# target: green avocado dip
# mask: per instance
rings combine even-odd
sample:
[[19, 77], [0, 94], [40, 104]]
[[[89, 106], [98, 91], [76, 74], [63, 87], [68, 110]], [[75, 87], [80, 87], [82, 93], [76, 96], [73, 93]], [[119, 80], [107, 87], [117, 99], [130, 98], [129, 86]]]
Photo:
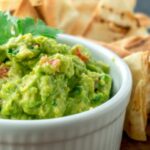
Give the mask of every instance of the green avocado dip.
[[42, 36], [33, 36], [30, 34], [26, 34], [13, 38], [11, 38], [6, 44], [0, 45], [0, 118], [15, 119], [23, 120], [30, 119], [38, 119], [53, 118], [65, 116], [82, 112], [93, 108], [100, 105], [105, 102], [110, 98], [110, 94], [112, 85], [112, 79], [109, 73], [109, 66], [100, 61], [94, 60], [86, 48], [80, 45], [76, 45], [72, 47], [57, 42], [53, 39]]

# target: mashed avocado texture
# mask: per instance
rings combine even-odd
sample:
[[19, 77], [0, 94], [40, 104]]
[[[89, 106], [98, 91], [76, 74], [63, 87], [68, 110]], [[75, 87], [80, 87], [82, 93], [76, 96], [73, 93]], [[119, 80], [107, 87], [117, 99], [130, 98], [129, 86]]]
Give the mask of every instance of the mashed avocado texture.
[[23, 120], [26, 119], [34, 119], [55, 118], [82, 112], [88, 110], [97, 106], [103, 103], [109, 99], [112, 83], [112, 79], [109, 74], [109, 67], [101, 61], [97, 61], [93, 59], [86, 48], [80, 45], [76, 45], [72, 47], [64, 44], [59, 43], [52, 39], [42, 36], [33, 36], [30, 34], [26, 34], [11, 39], [5, 44], [0, 46], [0, 118], [17, 119]]

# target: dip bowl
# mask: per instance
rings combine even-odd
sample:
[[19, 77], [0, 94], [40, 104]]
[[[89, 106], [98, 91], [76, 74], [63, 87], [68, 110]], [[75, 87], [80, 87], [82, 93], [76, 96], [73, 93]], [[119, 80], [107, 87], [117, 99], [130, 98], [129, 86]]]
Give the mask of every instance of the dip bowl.
[[127, 65], [117, 55], [105, 48], [97, 45], [84, 39], [62, 34], [61, 34], [56, 38], [59, 42], [71, 45], [77, 44], [81, 44], [88, 48], [91, 52], [92, 56], [96, 59], [100, 59], [106, 63], [110, 66], [110, 73], [113, 79], [113, 87], [112, 96], [110, 100], [99, 106], [93, 109], [77, 114], [59, 118], [54, 119], [34, 120], [16, 120], [0, 119], [0, 150], [119, 150], [120, 146], [123, 128], [124, 121], [126, 110], [129, 101], [132, 85], [132, 80], [130, 71]]

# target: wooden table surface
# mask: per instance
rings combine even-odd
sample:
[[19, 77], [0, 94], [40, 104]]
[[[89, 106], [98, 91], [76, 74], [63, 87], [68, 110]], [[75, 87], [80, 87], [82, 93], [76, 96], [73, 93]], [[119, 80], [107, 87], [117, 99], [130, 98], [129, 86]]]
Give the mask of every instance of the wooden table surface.
[[121, 150], [150, 150], [150, 120], [147, 127], [147, 133], [148, 137], [147, 135], [147, 141], [145, 142], [141, 142], [135, 141], [131, 139], [124, 133], [123, 132], [123, 137], [121, 145]]
[[125, 133], [123, 136], [123, 138], [121, 146], [121, 150], [150, 150], [150, 138], [149, 136], [147, 142], [139, 142], [129, 139]]

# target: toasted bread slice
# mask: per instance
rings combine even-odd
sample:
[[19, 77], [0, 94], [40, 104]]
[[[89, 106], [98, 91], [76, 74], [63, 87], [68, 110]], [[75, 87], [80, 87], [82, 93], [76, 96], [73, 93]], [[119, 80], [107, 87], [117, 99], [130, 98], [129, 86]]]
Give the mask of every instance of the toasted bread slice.
[[21, 3], [20, 4], [13, 14], [13, 15], [21, 18], [26, 17], [33, 17], [35, 19], [39, 18], [38, 15], [38, 14], [34, 8], [31, 4], [29, 0], [21, 0]]

